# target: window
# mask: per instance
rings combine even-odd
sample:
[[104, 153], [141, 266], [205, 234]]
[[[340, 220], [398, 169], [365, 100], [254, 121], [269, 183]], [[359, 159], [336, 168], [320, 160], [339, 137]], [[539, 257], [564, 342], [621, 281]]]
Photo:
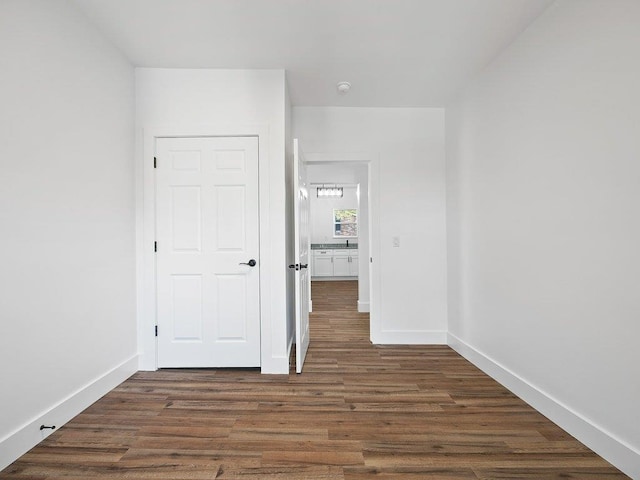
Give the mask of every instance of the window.
[[358, 236], [357, 217], [357, 209], [333, 209], [334, 222], [334, 238], [355, 238]]

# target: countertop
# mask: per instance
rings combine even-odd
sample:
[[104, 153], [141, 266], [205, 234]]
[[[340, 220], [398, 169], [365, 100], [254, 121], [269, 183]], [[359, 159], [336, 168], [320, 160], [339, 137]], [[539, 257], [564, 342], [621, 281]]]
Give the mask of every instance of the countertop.
[[348, 247], [346, 243], [334, 243], [328, 244], [330, 243], [317, 244], [311, 243], [311, 250], [338, 249], [358, 249], [358, 244], [349, 242]]

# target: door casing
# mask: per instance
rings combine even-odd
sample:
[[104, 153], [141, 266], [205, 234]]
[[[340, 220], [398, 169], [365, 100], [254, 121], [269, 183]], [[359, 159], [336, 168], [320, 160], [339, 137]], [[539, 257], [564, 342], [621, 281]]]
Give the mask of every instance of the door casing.
[[143, 129], [141, 152], [143, 162], [136, 164], [137, 203], [136, 242], [137, 256], [136, 265], [138, 336], [140, 370], [154, 370], [158, 369], [157, 346], [155, 333], [156, 319], [156, 280], [154, 244], [155, 240], [155, 189], [154, 158], [156, 139], [161, 138], [184, 137], [223, 137], [246, 136], [258, 137], [259, 239], [259, 246], [261, 263], [260, 274], [260, 298], [261, 360], [262, 368], [270, 364], [269, 359], [264, 357], [271, 354], [271, 347], [268, 343], [271, 339], [272, 314], [269, 307], [271, 292], [268, 279], [278, 270], [269, 255], [272, 245], [270, 233], [269, 187], [268, 127], [263, 125], [233, 126], [197, 126], [152, 127]]
[[381, 236], [379, 215], [380, 207], [379, 190], [380, 176], [379, 155], [368, 152], [353, 152], [349, 153], [333, 152], [305, 152], [306, 165], [354, 165], [365, 166], [367, 170], [368, 194], [369, 194], [368, 217], [369, 256], [359, 258], [360, 267], [369, 269], [370, 339], [373, 344], [382, 344], [388, 331], [383, 324], [381, 313], [382, 295], [380, 272], [379, 264], [381, 256]]

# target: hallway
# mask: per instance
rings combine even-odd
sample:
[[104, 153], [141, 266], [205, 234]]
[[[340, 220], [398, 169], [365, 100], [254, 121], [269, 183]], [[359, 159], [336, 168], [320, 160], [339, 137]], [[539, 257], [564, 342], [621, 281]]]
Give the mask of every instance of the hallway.
[[357, 282], [314, 282], [311, 342], [303, 375], [268, 376], [253, 370], [166, 370], [137, 373], [1, 473], [0, 480], [90, 479], [212, 479], [309, 480], [420, 479], [617, 479], [628, 478], [445, 346], [372, 346], [368, 339], [368, 315], [356, 312]]

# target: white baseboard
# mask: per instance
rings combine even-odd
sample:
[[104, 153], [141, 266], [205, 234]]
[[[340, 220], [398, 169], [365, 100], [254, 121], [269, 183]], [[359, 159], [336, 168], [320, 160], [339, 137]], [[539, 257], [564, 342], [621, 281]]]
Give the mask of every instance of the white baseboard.
[[287, 340], [286, 355], [284, 356], [263, 357], [262, 359], [260, 368], [261, 374], [268, 374], [285, 375], [290, 373], [290, 359], [294, 343], [295, 343], [295, 332], [292, 333]]
[[0, 440], [0, 470], [5, 468], [36, 445], [53, 432], [52, 430], [40, 430], [40, 425], [55, 425], [57, 430], [66, 423], [125, 380], [137, 371], [138, 363], [138, 355], [135, 355], [116, 367], [97, 378], [70, 395], [18, 429]]
[[[265, 374], [286, 375], [290, 373], [289, 364], [289, 356], [284, 357], [274, 357], [269, 359], [268, 363], [264, 362], [261, 367], [261, 374]], [[288, 354], [292, 353], [290, 349], [288, 349]]]
[[365, 312], [370, 312], [370, 304], [369, 302], [365, 302], [358, 300], [357, 302], [357, 306], [358, 312], [364, 313]]
[[294, 343], [295, 345], [295, 340], [294, 336], [295, 336], [295, 332], [294, 331], [294, 335], [290, 337], [288, 342], [287, 353], [287, 358], [290, 359], [292, 354]]
[[447, 345], [447, 331], [387, 331], [371, 332], [373, 344], [386, 345], [400, 345], [404, 344], [409, 345]]
[[640, 452], [559, 401], [522, 378], [515, 373], [449, 332], [447, 344], [465, 358], [508, 389], [606, 460], [634, 479], [640, 479]]

